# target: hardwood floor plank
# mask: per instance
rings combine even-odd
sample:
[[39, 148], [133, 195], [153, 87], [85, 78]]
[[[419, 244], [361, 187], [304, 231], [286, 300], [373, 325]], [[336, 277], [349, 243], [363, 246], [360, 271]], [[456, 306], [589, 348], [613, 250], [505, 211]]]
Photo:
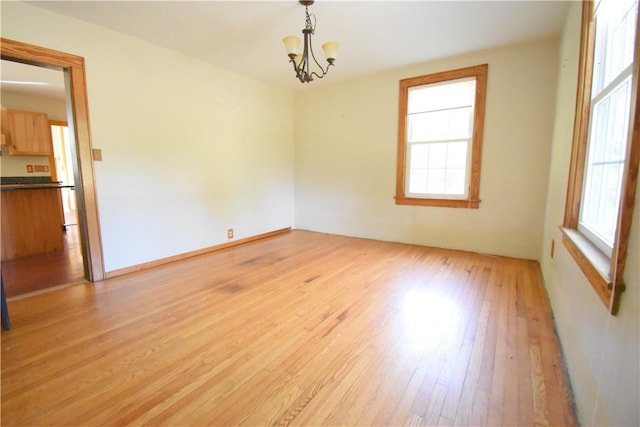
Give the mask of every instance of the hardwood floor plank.
[[518, 363], [518, 373], [517, 377], [518, 389], [518, 425], [533, 425], [533, 399], [532, 392], [530, 352], [528, 336], [527, 323], [526, 318], [519, 316], [517, 320], [518, 336], [518, 347], [517, 351]]
[[499, 299], [494, 306], [498, 312], [498, 320], [494, 327], [496, 328], [494, 355], [494, 365], [490, 388], [486, 391], [490, 391], [489, 404], [487, 418], [487, 424], [495, 426], [502, 424], [504, 412], [505, 394], [505, 378], [507, 374], [507, 366], [509, 366], [509, 356], [507, 348], [509, 303], [508, 300], [509, 294], [505, 276], [505, 268], [499, 262], [499, 272], [496, 279], [495, 288], [495, 292], [499, 295]]
[[381, 425], [576, 425], [553, 319], [536, 262], [301, 231], [294, 232], [112, 278], [100, 283], [80, 285], [9, 301], [13, 330], [2, 333], [1, 421], [3, 425]]
[[459, 425], [463, 426], [470, 425], [480, 425], [484, 424], [484, 420], [476, 419], [472, 419], [472, 406], [475, 397], [481, 365], [489, 314], [491, 306], [491, 302], [487, 300], [484, 303], [479, 316], [478, 325], [472, 352], [467, 369], [462, 392], [458, 405], [455, 421], [455, 425]]
[[530, 348], [531, 372], [531, 378], [533, 397], [533, 423], [537, 426], [549, 426], [549, 409], [545, 383], [541, 358], [540, 349], [538, 345], [532, 345]]
[[407, 418], [412, 416], [410, 409], [412, 404], [415, 399], [416, 395], [423, 380], [424, 372], [416, 369], [413, 374], [407, 386], [403, 392], [400, 399], [395, 408], [392, 415], [389, 419], [387, 425], [402, 425]]
[[447, 387], [439, 383], [438, 382], [435, 386], [431, 396], [429, 407], [423, 419], [423, 426], [433, 426], [438, 424], [445, 398], [447, 394]]
[[509, 262], [506, 280], [508, 312], [507, 315], [507, 336], [506, 345], [507, 351], [505, 359], [506, 364], [504, 397], [503, 410], [503, 420], [501, 425], [508, 426], [519, 426], [518, 418], [519, 400], [526, 399], [526, 396], [519, 395], [519, 378], [518, 337], [519, 331], [518, 324], [517, 293], [518, 289], [516, 285], [516, 267], [513, 262]]
[[410, 362], [409, 358], [396, 360], [388, 369], [387, 374], [383, 376], [383, 381], [376, 388], [370, 398], [368, 407], [369, 411], [361, 415], [356, 424], [357, 425], [384, 426], [389, 425], [389, 421], [402, 395], [408, 386], [415, 370], [416, 365]]

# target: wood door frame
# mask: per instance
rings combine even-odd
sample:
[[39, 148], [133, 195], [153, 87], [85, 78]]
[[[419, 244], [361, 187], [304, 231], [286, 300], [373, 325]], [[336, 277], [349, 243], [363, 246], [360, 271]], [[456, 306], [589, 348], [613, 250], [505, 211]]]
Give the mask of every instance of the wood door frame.
[[71, 146], [75, 148], [75, 155], [77, 162], [74, 172], [76, 176], [76, 195], [78, 207], [78, 223], [82, 247], [85, 276], [88, 281], [98, 281], [104, 279], [104, 266], [94, 170], [93, 164], [85, 70], [83, 57], [57, 51], [4, 38], [0, 38], [1, 59], [63, 71], [65, 79], [69, 128], [76, 143]]

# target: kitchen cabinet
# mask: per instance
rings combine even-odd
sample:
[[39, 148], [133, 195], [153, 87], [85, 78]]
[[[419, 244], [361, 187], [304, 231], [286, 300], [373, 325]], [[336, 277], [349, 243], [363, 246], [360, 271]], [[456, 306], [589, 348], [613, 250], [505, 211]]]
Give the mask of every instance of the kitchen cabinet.
[[48, 156], [52, 155], [52, 141], [48, 118], [45, 113], [13, 110], [2, 110], [1, 125], [4, 138], [4, 143], [9, 149], [9, 155], [29, 155]]
[[1, 198], [1, 257], [2, 261], [33, 255], [64, 250], [63, 221], [60, 204], [59, 186], [24, 186], [24, 188], [8, 189], [12, 187], [2, 185]]

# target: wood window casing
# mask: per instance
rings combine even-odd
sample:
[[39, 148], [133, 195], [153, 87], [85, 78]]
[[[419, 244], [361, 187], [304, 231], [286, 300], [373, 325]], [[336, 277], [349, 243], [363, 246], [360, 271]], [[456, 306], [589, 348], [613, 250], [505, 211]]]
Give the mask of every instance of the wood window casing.
[[639, 67], [638, 55], [640, 38], [638, 32], [640, 25], [636, 24], [635, 53], [633, 66], [629, 136], [617, 222], [617, 230], [611, 258], [604, 254], [580, 232], [578, 228], [585, 176], [585, 167], [588, 145], [588, 132], [591, 109], [591, 95], [594, 59], [595, 25], [593, 18], [593, 1], [587, 0], [582, 3], [582, 23], [576, 109], [564, 221], [561, 229], [563, 233], [563, 243], [602, 301], [612, 315], [617, 314], [620, 302], [620, 294], [624, 289], [623, 277], [636, 193], [640, 152], [640, 109], [637, 104], [640, 98], [638, 81]]
[[[398, 140], [396, 178], [396, 190], [395, 203], [401, 205], [410, 205], [463, 208], [479, 208], [480, 202], [479, 194], [480, 182], [480, 173], [485, 111], [488, 65], [485, 64], [400, 80], [400, 85], [398, 128]], [[470, 175], [468, 197], [463, 199], [426, 198], [410, 197], [406, 195], [407, 153], [407, 128], [408, 94], [411, 87], [460, 79], [474, 76], [476, 80], [473, 127], [472, 134], [470, 167], [468, 171]]]

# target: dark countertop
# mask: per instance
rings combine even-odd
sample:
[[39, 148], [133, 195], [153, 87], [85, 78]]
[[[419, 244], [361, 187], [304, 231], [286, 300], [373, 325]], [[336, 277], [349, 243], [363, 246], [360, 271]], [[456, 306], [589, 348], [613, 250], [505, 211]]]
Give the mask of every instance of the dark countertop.
[[53, 181], [51, 176], [0, 176], [0, 184], [25, 184], [60, 183], [60, 181]]
[[48, 183], [33, 183], [11, 184], [0, 184], [0, 191], [15, 190], [22, 190], [45, 189], [51, 189], [72, 188], [75, 186], [71, 185], [66, 185], [56, 182], [52, 182]]
[[7, 190], [18, 190], [41, 189], [50, 189], [73, 188], [75, 187], [72, 185], [65, 185], [60, 181], [52, 181], [50, 176], [38, 176], [34, 177], [0, 177], [0, 190], [4, 191]]

